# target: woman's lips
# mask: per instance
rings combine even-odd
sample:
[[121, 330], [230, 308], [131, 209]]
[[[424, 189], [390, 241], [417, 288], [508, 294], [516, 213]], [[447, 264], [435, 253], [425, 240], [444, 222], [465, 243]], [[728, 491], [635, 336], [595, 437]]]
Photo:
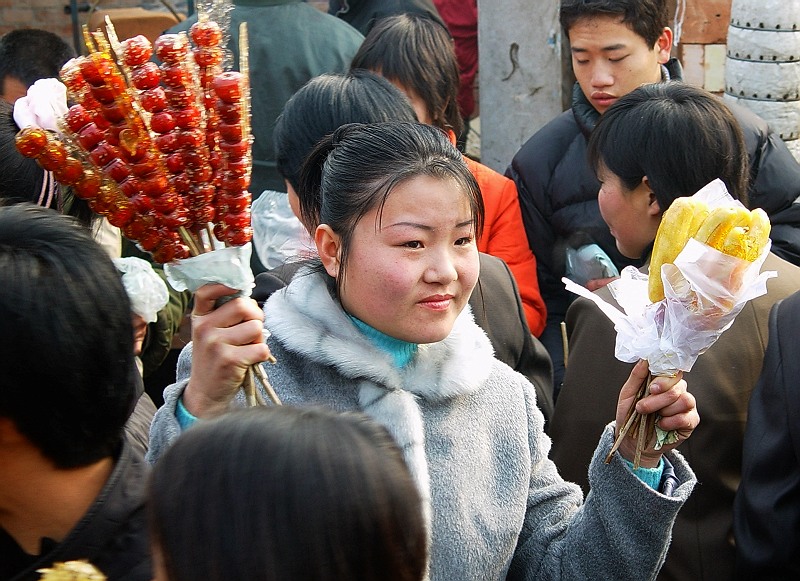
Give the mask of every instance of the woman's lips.
[[421, 300], [419, 305], [432, 310], [441, 311], [449, 308], [453, 295], [432, 295]]

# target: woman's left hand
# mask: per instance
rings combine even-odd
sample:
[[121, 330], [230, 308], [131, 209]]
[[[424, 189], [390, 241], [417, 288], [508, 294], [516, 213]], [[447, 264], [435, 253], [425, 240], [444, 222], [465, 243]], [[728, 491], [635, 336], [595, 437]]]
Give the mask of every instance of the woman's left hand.
[[[647, 395], [636, 403], [636, 411], [642, 414], [654, 414], [658, 416], [657, 425], [664, 431], [675, 431], [678, 438], [676, 442], [664, 445], [660, 450], [654, 450], [655, 436], [649, 434], [648, 445], [641, 455], [641, 466], [652, 468], [658, 465], [663, 454], [676, 447], [689, 437], [700, 421], [694, 396], [687, 391], [687, 385], [680, 372], [674, 377], [655, 377], [649, 386]], [[628, 380], [621, 390], [617, 408], [615, 437], [623, 426], [628, 412], [643, 381], [647, 380], [649, 373], [647, 362], [641, 361], [634, 367]], [[619, 448], [620, 454], [629, 461], [633, 461], [636, 449], [636, 440], [628, 432]]]

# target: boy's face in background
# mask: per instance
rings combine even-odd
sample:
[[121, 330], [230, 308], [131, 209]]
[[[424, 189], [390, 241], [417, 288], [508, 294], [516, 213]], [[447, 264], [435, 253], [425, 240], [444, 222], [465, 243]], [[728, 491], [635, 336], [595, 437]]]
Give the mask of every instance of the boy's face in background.
[[579, 20], [568, 30], [574, 74], [583, 92], [594, 108], [602, 114], [618, 99], [643, 84], [659, 82], [661, 78], [661, 65], [669, 60], [673, 32], [668, 28], [664, 29], [654, 45], [650, 45], [616, 16], [596, 16]]

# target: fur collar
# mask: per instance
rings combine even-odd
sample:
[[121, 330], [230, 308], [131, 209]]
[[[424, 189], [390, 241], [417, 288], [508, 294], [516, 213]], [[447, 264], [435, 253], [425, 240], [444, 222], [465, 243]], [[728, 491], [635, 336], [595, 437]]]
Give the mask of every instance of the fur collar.
[[286, 349], [301, 355], [312, 362], [334, 367], [344, 378], [352, 380], [358, 387], [358, 404], [363, 412], [386, 428], [402, 451], [406, 463], [419, 491], [430, 546], [432, 515], [430, 482], [425, 445], [425, 420], [418, 400], [436, 401], [467, 394], [479, 389], [488, 377], [494, 365], [493, 349], [485, 333], [477, 326], [468, 307], [459, 315], [449, 336], [438, 343], [420, 345], [414, 359], [403, 369], [396, 368], [390, 355], [374, 346], [359, 330], [328, 291], [323, 273], [305, 271], [298, 272], [288, 287], [273, 294], [264, 306], [267, 329]]
[[320, 364], [333, 366], [345, 377], [357, 380], [368, 380], [388, 390], [405, 390], [429, 400], [439, 400], [473, 392], [487, 379], [494, 361], [493, 350], [487, 337], [474, 321], [469, 306], [459, 316], [450, 335], [438, 343], [420, 345], [416, 356], [404, 369], [396, 369], [389, 354], [376, 348], [357, 328], [342, 309], [340, 303], [331, 296], [323, 278], [326, 274], [301, 271], [288, 286], [272, 295], [264, 306], [267, 328], [284, 347]]

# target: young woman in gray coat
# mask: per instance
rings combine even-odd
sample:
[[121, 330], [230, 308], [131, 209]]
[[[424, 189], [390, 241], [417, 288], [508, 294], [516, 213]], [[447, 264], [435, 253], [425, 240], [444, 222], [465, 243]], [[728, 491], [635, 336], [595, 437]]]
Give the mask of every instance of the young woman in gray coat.
[[[648, 448], [636, 473], [626, 459], [632, 459], [635, 442], [627, 437], [608, 465], [603, 462], [616, 433], [616, 424], [607, 425], [589, 470], [593, 490], [584, 500], [578, 487], [561, 479], [548, 456], [550, 446], [531, 383], [494, 358], [490, 343], [465, 306], [478, 274], [478, 254], [474, 243], [482, 227], [482, 203], [477, 185], [455, 147], [435, 128], [408, 122], [344, 126], [318, 144], [305, 164], [300, 186], [312, 194], [300, 197], [320, 206], [300, 208], [321, 216], [314, 238], [322, 264], [300, 275], [266, 302], [263, 315], [249, 299], [235, 299], [214, 310], [214, 300], [232, 291], [219, 285], [204, 287], [196, 295], [193, 324], [193, 346], [181, 355], [177, 383], [168, 389], [151, 431], [151, 461], [193, 422], [222, 414], [242, 403], [236, 394], [248, 366], [274, 355], [278, 362], [265, 369], [283, 403], [297, 406], [322, 405], [338, 410], [361, 410], [384, 426], [398, 443], [421, 494], [428, 534], [430, 579], [649, 579], [655, 576], [665, 556], [675, 516], [696, 482], [690, 469], [671, 444], [658, 451]], [[692, 398], [680, 377], [655, 379], [649, 395], [636, 405], [640, 412], [659, 413], [661, 428], [678, 430], [682, 442], [700, 421]], [[638, 364], [620, 393], [616, 420], [619, 425], [648, 369]], [[265, 347], [262, 324], [271, 332]]]

